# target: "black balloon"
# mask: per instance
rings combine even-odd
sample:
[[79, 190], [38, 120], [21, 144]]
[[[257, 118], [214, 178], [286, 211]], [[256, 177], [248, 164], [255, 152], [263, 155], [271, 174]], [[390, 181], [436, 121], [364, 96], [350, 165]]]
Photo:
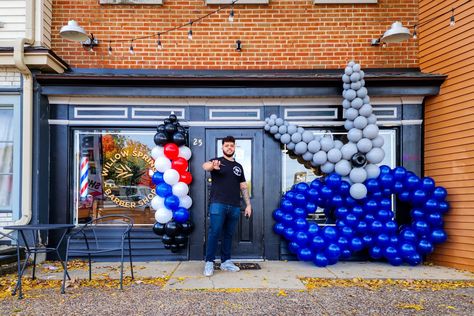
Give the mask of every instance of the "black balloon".
[[353, 155], [351, 159], [352, 165], [355, 167], [361, 167], [365, 165], [366, 163], [366, 159], [365, 155], [364, 155], [360, 153], [357, 153]]
[[185, 248], [186, 246], [186, 244], [184, 243], [178, 244], [178, 247], [181, 248]]
[[172, 122], [176, 122], [177, 120], [177, 116], [175, 114], [171, 114], [170, 116], [169, 114], [169, 120]]
[[177, 131], [177, 127], [173, 124], [170, 123], [165, 125], [165, 130], [167, 134], [167, 135], [171, 136]]
[[187, 222], [181, 224], [183, 233], [186, 235], [189, 235], [192, 231], [194, 227], [194, 225], [191, 221], [187, 221]]
[[174, 243], [174, 237], [170, 236], [166, 234], [164, 236], [163, 234], [162, 240], [163, 244], [168, 245], [166, 244], [170, 245]]
[[173, 237], [181, 233], [182, 229], [182, 226], [174, 221], [171, 221], [165, 224], [165, 233], [168, 235]]
[[170, 249], [171, 247], [171, 245], [169, 244], [164, 244], [164, 248], [166, 249]]
[[182, 244], [186, 242], [187, 238], [184, 234], [179, 234], [175, 236], [175, 243], [180, 244]]
[[177, 132], [179, 132], [185, 134], [186, 131], [184, 127], [180, 126], [177, 127]]
[[164, 229], [165, 225], [161, 223], [157, 222], [156, 222], [153, 227], [153, 232], [158, 235], [163, 235], [165, 234], [165, 230]]
[[177, 146], [181, 146], [185, 144], [186, 143], [185, 136], [184, 137], [183, 133], [177, 132], [173, 134], [172, 140]]
[[164, 146], [168, 141], [168, 139], [165, 133], [161, 132], [159, 132], [155, 134], [154, 139], [155, 144], [160, 146]]
[[165, 126], [164, 124], [160, 124], [157, 128], [157, 132], [165, 132]]
[[163, 121], [165, 125], [171, 123], [172, 123], [170, 119], [166, 119]]
[[178, 251], [179, 249], [178, 245], [176, 244], [171, 244], [171, 251], [174, 253]]

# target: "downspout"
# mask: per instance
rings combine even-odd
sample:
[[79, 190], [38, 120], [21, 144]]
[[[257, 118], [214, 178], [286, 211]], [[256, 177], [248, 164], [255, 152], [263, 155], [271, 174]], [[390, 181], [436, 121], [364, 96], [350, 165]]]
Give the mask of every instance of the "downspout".
[[15, 222], [15, 225], [26, 225], [32, 220], [32, 179], [33, 175], [32, 171], [33, 125], [33, 75], [25, 62], [24, 49], [25, 44], [34, 45], [35, 41], [35, 34], [34, 30], [35, 22], [35, 0], [26, 0], [26, 14], [25, 37], [19, 38], [15, 41], [13, 58], [16, 66], [23, 76], [22, 125], [21, 178], [21, 218]]

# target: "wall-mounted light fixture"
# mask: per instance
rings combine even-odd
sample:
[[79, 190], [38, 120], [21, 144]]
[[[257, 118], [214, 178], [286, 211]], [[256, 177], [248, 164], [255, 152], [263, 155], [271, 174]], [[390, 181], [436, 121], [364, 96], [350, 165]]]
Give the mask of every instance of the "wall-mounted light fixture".
[[238, 52], [241, 52], [242, 50], [242, 42], [239, 40], [236, 41], [236, 46], [235, 50]]
[[90, 37], [83, 28], [79, 26], [77, 22], [73, 20], [69, 20], [67, 25], [63, 26], [60, 31], [60, 36], [68, 40], [73, 41], [80, 42], [84, 48], [93, 51], [94, 47], [99, 45], [98, 39], [94, 38], [94, 36], [91, 32]]
[[383, 35], [376, 39], [372, 39], [371, 44], [373, 46], [377, 46], [381, 44], [382, 43], [397, 43], [402, 42], [411, 38], [411, 34], [408, 28], [404, 27], [403, 27], [401, 23], [397, 21], [390, 26], [392, 27], [383, 34]]

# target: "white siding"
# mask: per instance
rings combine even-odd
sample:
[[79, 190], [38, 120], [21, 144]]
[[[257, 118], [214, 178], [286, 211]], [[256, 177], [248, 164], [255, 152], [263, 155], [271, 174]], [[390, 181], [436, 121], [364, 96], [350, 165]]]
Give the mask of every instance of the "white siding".
[[0, 42], [5, 40], [9, 41], [13, 40], [17, 37], [21, 37], [25, 35], [25, 19], [26, 13], [25, 4], [26, 0], [0, 0], [0, 22], [3, 22], [3, 26], [0, 30]]

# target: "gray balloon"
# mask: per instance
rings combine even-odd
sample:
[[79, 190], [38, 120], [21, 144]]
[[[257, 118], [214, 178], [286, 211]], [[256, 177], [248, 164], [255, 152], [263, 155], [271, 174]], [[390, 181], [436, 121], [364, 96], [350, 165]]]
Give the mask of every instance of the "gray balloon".
[[364, 104], [359, 110], [359, 114], [365, 116], [365, 117], [369, 117], [372, 114], [373, 110], [372, 106], [369, 104]]
[[302, 155], [302, 158], [306, 161], [312, 161], [313, 155], [311, 152], [308, 151]]
[[357, 200], [359, 200], [365, 198], [367, 195], [367, 189], [364, 184], [360, 183], [354, 183], [350, 188], [350, 193], [351, 197]]
[[351, 83], [350, 77], [348, 75], [344, 74], [342, 77], [342, 81], [345, 83]]
[[327, 156], [326, 152], [322, 151], [319, 151], [313, 155], [313, 162], [318, 166], [324, 164], [327, 160]]
[[351, 108], [350, 108], [345, 111], [345, 117], [348, 119], [353, 121], [354, 119], [358, 117], [359, 114], [357, 109]]
[[360, 80], [362, 87], [366, 86], [365, 85], [365, 80], [363, 79]]
[[351, 163], [347, 160], [341, 160], [335, 164], [335, 172], [340, 175], [342, 176], [346, 176], [350, 173], [351, 169]]
[[367, 178], [370, 179], [377, 178], [380, 174], [380, 169], [377, 165], [373, 164], [367, 164], [365, 167], [365, 169], [367, 173]]
[[322, 138], [320, 142], [321, 146], [321, 149], [327, 152], [331, 149], [334, 148], [334, 141], [329, 137], [326, 136]]
[[298, 133], [302, 134], [304, 132], [304, 128], [300, 127], [297, 128]]
[[282, 118], [278, 118], [275, 120], [275, 124], [278, 126], [282, 126], [284, 124], [284, 120]]
[[286, 145], [286, 146], [288, 150], [294, 150], [296, 145], [296, 144], [291, 142]]
[[368, 119], [368, 123], [371, 124], [376, 124], [377, 120], [376, 116], [373, 114], [372, 114], [366, 119]]
[[275, 120], [277, 119], [277, 115], [276, 114], [272, 114], [271, 116], [270, 114], [270, 119]]
[[343, 108], [345, 109], [349, 109], [351, 106], [351, 102], [349, 101], [350, 100], [344, 99], [342, 103]]
[[348, 66], [353, 67], [356, 63], [352, 60], [348, 63]]
[[289, 144], [291, 141], [291, 136], [289, 134], [285, 133], [284, 135], [283, 133], [280, 139], [280, 141], [284, 144]]
[[280, 140], [281, 136], [281, 134], [280, 133], [276, 133], [274, 136], [275, 139]]
[[337, 140], [334, 141], [335, 148], [340, 149], [341, 149], [344, 144], [341, 142], [343, 141]]
[[283, 125], [279, 126], [278, 132], [281, 134], [285, 134], [287, 131], [287, 127], [288, 126]]
[[360, 64], [356, 63], [352, 66], [354, 72], [360, 72], [361, 70], [361, 68]]
[[274, 126], [275, 124], [275, 120], [271, 118], [270, 119], [268, 123], [270, 126]]
[[367, 173], [365, 169], [363, 168], [353, 168], [350, 172], [349, 176], [350, 180], [354, 183], [363, 183], [367, 178]]
[[351, 88], [351, 84], [347, 83], [343, 83], [343, 89], [346, 90], [350, 89]]
[[368, 95], [364, 97], [363, 100], [364, 104], [370, 104], [370, 98]]
[[361, 130], [357, 129], [358, 128], [354, 128], [350, 130], [349, 131], [347, 136], [350, 141], [356, 143], [361, 139], [363, 135]]
[[327, 163], [322, 164], [320, 168], [321, 170], [321, 172], [328, 174], [334, 171], [335, 166], [334, 164], [330, 162], [325, 162]]
[[350, 88], [354, 90], [359, 90], [362, 86], [359, 80], [358, 82], [354, 82], [350, 84]]
[[350, 142], [345, 144], [344, 144], [341, 149], [341, 151], [343, 159], [348, 160], [350, 160], [354, 154], [358, 153], [358, 149], [355, 143], [354, 142]]
[[291, 123], [288, 127], [287, 125], [287, 133], [291, 135], [292, 135], [297, 132], [297, 126], [292, 124]]
[[300, 142], [302, 139], [302, 135], [298, 132], [297, 132], [291, 135], [291, 141], [296, 144]]
[[308, 131], [304, 131], [302, 135], [302, 140], [307, 143], [310, 143], [313, 139], [314, 141], [314, 135], [313, 133]]
[[380, 135], [379, 134], [376, 138], [372, 139], [372, 140], [373, 147], [379, 147], [379, 148], [383, 146], [384, 144], [384, 138]]
[[380, 163], [384, 158], [385, 154], [382, 148], [373, 148], [366, 154], [366, 158], [369, 163], [376, 164]]
[[379, 133], [379, 129], [377, 125], [373, 124], [368, 124], [363, 130], [363, 136], [369, 138], [369, 139], [373, 139], [377, 137]]
[[364, 128], [367, 126], [368, 122], [366, 117], [359, 115], [354, 121], [354, 127], [355, 127], [362, 130]]
[[360, 72], [360, 74], [361, 79], [362, 81], [365, 76], [365, 72], [362, 70], [360, 70], [359, 74]]
[[355, 90], [349, 89], [350, 90], [345, 90], [344, 98], [350, 101], [354, 100], [355, 99], [357, 95]]
[[361, 108], [363, 104], [363, 100], [360, 98], [355, 98], [355, 99], [351, 101], [351, 106], [356, 109], [360, 109]]
[[351, 82], [356, 82], [360, 80], [361, 78], [360, 73], [356, 72], [354, 72], [354, 73], [350, 75], [350, 78]]
[[[294, 154], [302, 155], [307, 152], [307, 144], [305, 142], [301, 141], [296, 144], [294, 152], [296, 153]], [[294, 135], [296, 135], [295, 133]]]
[[274, 134], [278, 133], [278, 126], [274, 125], [272, 127], [271, 125], [270, 132], [270, 133]]
[[349, 120], [346, 120], [344, 124], [345, 129], [348, 131], [353, 128], [354, 128], [354, 124], [353, 121]]
[[289, 126], [289, 122], [288, 121], [284, 121], [284, 125], [287, 126]]
[[352, 67], [349, 67], [349, 66], [345, 68], [345, 74], [349, 76], [353, 73], [353, 71]]
[[362, 153], [366, 153], [370, 151], [372, 148], [372, 141], [367, 138], [362, 138], [357, 144], [357, 146], [358, 150]]
[[269, 124], [265, 124], [265, 128], [264, 126], [265, 131], [269, 131], [270, 129], [270, 125]]
[[367, 92], [367, 88], [363, 87], [362, 87], [357, 91], [357, 95], [358, 97], [363, 99], [366, 95], [367, 97], [368, 90]]
[[327, 154], [327, 159], [329, 162], [336, 163], [340, 161], [342, 157], [342, 154], [340, 150], [335, 148], [334, 148], [330, 150], [329, 150]]
[[315, 140], [312, 140], [308, 145], [308, 151], [314, 154], [314, 153], [318, 152], [321, 148], [319, 141]]

